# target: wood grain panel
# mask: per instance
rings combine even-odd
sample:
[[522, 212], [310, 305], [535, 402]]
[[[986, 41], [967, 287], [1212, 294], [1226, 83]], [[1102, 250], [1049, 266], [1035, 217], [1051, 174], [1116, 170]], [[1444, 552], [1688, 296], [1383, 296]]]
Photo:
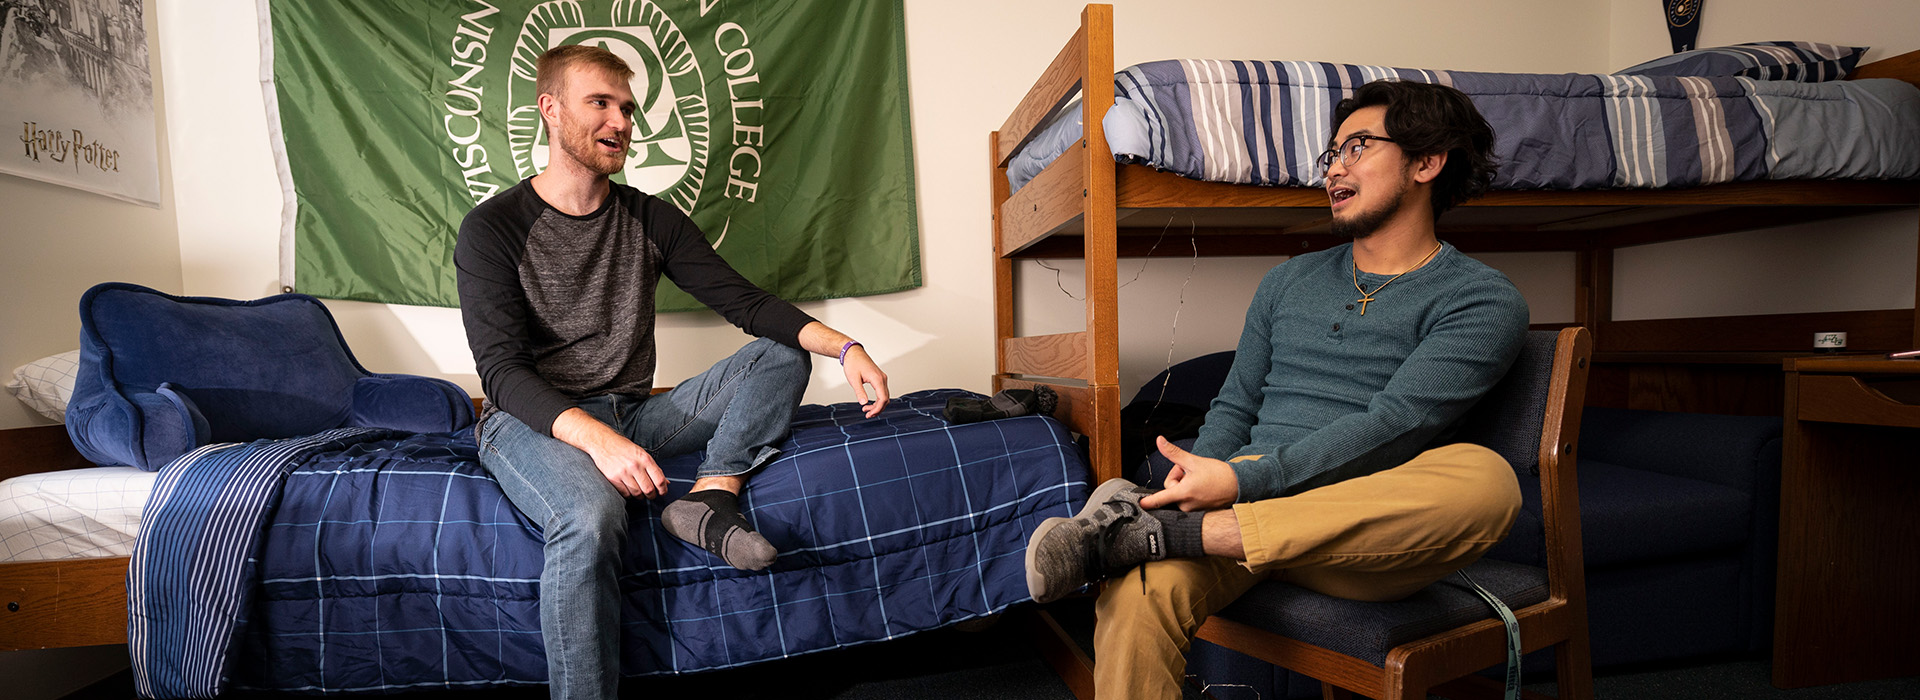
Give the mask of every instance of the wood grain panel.
[[1739, 232], [1892, 210], [1899, 207], [1867, 206], [1758, 206], [1745, 208], [1730, 208], [1615, 227], [1598, 235], [1597, 245], [1616, 248]]
[[[999, 156], [993, 162], [994, 167], [1005, 167], [1008, 160], [1032, 139], [1035, 128], [1044, 120], [1068, 102], [1080, 88], [1082, 71], [1086, 58], [1087, 31], [1084, 24], [1057, 55], [1024, 97], [997, 133], [996, 143]], [[1106, 81], [1111, 82], [1110, 72]]]
[[1779, 416], [1782, 408], [1783, 381], [1777, 368], [1761, 365], [1657, 364], [1638, 363], [1625, 366], [1624, 402], [1619, 407], [1643, 410], [1761, 416]]
[[[1490, 208], [1696, 206], [1701, 207], [1774, 206], [1911, 206], [1920, 203], [1920, 181], [1837, 181], [1811, 180], [1742, 182], [1666, 190], [1496, 190], [1460, 206], [1463, 211]], [[1302, 187], [1259, 187], [1192, 180], [1143, 165], [1122, 165], [1118, 171], [1118, 205], [1123, 208], [1211, 208], [1234, 207], [1325, 208], [1329, 205], [1323, 189]]]
[[1091, 363], [1089, 340], [1087, 332], [1009, 338], [1001, 344], [1005, 359], [1005, 373], [1046, 377], [1086, 379], [1090, 373]]
[[1848, 79], [1890, 78], [1902, 80], [1920, 86], [1920, 51], [1912, 51], [1871, 63], [1858, 66]]
[[51, 425], [0, 430], [0, 480], [21, 475], [90, 467], [95, 466], [79, 454], [72, 444], [64, 425]]
[[1085, 211], [1088, 193], [1084, 159], [1070, 153], [1058, 159], [1000, 205], [998, 244], [1001, 256], [1011, 256], [1071, 223], [1078, 221]]
[[1329, 204], [1325, 192], [1317, 188], [1293, 187], [1258, 187], [1192, 180], [1169, 172], [1161, 172], [1144, 165], [1119, 166], [1116, 177], [1116, 204], [1122, 208], [1224, 208], [1257, 207], [1328, 209]]
[[34, 562], [10, 562], [0, 565], [0, 645], [0, 651], [126, 643], [126, 576], [129, 558], [111, 557]]
[[[1800, 379], [1798, 414], [1799, 420], [1908, 428], [1920, 428], [1920, 406], [1898, 401], [1874, 389], [1855, 376], [1801, 374]], [[1912, 460], [1920, 463], [1920, 456]]]
[[[990, 208], [993, 282], [995, 374], [1005, 374], [1007, 370], [1004, 342], [1013, 336], [1015, 325], [1014, 309], [1015, 297], [1012, 262], [1005, 254], [1002, 247], [1001, 207], [1010, 196], [1010, 187], [1006, 177], [1006, 169], [997, 165], [1001, 161], [998, 143], [999, 132], [991, 132], [987, 144], [990, 165], [988, 169], [990, 182]], [[997, 393], [1000, 387], [992, 389]]]
[[1811, 349], [1813, 335], [1818, 332], [1847, 331], [1850, 351], [1883, 352], [1906, 349], [1913, 331], [1914, 311], [1902, 310], [1884, 310], [1739, 316], [1603, 322], [1595, 335], [1602, 352], [1665, 351], [1723, 352], [1746, 351], [1802, 351]]
[[[1090, 335], [1091, 364], [1086, 375], [1089, 386], [1114, 388], [1117, 397], [1118, 371], [1118, 334], [1117, 221], [1115, 186], [1115, 165], [1104, 134], [1103, 117], [1114, 103], [1112, 6], [1088, 5], [1081, 15], [1086, 42], [1082, 102], [1084, 133], [1082, 154], [1085, 177], [1083, 228], [1084, 237], [1086, 330]], [[1100, 461], [1111, 446], [1112, 472], [1118, 474], [1118, 405], [1109, 407], [1115, 417], [1102, 419], [1100, 429], [1093, 435], [1096, 471], [1104, 473], [1110, 468]]]
[[[1807, 380], [1836, 378], [1802, 371], [1810, 368], [1837, 369], [1831, 360], [1791, 360], [1787, 364], [1786, 414], [1782, 469], [1780, 535], [1772, 672], [1774, 686], [1789, 688], [1920, 674], [1920, 656], [1912, 653], [1912, 632], [1920, 623], [1920, 560], [1912, 556], [1913, 504], [1920, 495], [1920, 470], [1916, 470], [1913, 447], [1920, 439], [1920, 430], [1799, 420], [1809, 411], [1808, 399], [1827, 404], [1814, 413], [1846, 410], [1831, 405], [1846, 395], [1823, 390], [1807, 391]], [[1879, 362], [1868, 368], [1910, 373], [1906, 362]]]

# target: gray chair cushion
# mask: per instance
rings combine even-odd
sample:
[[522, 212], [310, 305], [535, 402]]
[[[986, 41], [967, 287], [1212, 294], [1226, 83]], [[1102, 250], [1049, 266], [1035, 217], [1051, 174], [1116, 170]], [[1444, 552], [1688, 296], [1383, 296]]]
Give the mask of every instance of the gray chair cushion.
[[[1216, 615], [1382, 666], [1391, 648], [1482, 619], [1496, 618], [1491, 608], [1456, 575], [1452, 575], [1404, 599], [1387, 603], [1351, 601], [1324, 595], [1288, 583], [1270, 582], [1259, 584]], [[1466, 568], [1468, 575], [1515, 610], [1547, 600], [1548, 593], [1546, 570], [1541, 568], [1484, 559]]]

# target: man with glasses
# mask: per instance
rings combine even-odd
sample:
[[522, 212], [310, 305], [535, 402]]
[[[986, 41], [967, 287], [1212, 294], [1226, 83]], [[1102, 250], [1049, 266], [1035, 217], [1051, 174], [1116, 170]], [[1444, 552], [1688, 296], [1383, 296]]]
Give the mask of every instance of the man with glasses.
[[1149, 490], [1119, 478], [1100, 485], [1077, 517], [1048, 519], [1035, 530], [1027, 554], [1028, 585], [1036, 601], [1051, 601], [1094, 581], [1126, 574], [1103, 590], [1097, 607], [1095, 684], [1098, 697], [1180, 697], [1187, 648], [1203, 620], [1264, 579], [1277, 578], [1332, 596], [1358, 600], [1402, 598], [1467, 565], [1505, 536], [1522, 501], [1512, 467], [1487, 447], [1450, 443], [1451, 426], [1502, 377], [1521, 349], [1528, 323], [1527, 305], [1508, 278], [1436, 239], [1437, 216], [1490, 187], [1492, 130], [1465, 95], [1447, 86], [1384, 80], [1362, 86], [1335, 109], [1336, 134], [1320, 160], [1332, 211], [1332, 231], [1352, 243], [1292, 258], [1267, 273], [1254, 296], [1231, 371], [1190, 452], [1160, 438], [1159, 451], [1171, 463], [1164, 490]]

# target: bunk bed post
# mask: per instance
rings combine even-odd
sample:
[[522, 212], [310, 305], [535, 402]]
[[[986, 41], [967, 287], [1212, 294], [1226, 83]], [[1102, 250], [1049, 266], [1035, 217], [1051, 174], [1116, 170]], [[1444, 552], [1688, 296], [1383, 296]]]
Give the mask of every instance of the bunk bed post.
[[994, 340], [995, 368], [991, 383], [991, 392], [997, 393], [1005, 388], [1002, 384], [1008, 373], [1006, 345], [1014, 332], [1014, 306], [1015, 294], [1012, 271], [1012, 260], [1006, 256], [1003, 248], [1000, 212], [1002, 206], [1011, 194], [999, 142], [1000, 132], [996, 130], [989, 133], [988, 150], [990, 158], [990, 213], [992, 240], [994, 305]]
[[1086, 44], [1081, 79], [1083, 139], [1081, 146], [1084, 178], [1083, 242], [1084, 246], [1087, 356], [1091, 359], [1085, 377], [1094, 405], [1089, 454], [1098, 483], [1121, 475], [1119, 422], [1118, 349], [1116, 165], [1104, 135], [1102, 119], [1114, 103], [1113, 78], [1114, 72], [1112, 6], [1089, 4], [1082, 13], [1082, 26]]
[[1575, 288], [1575, 324], [1588, 328], [1593, 334], [1596, 351], [1600, 350], [1605, 336], [1604, 327], [1612, 323], [1611, 310], [1613, 279], [1613, 248], [1605, 245], [1595, 245], [1580, 250], [1576, 253]]

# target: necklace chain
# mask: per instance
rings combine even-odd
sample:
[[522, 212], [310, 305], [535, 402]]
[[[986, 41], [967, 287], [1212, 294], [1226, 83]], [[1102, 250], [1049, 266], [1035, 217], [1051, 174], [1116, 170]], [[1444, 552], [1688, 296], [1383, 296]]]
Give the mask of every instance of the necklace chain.
[[1350, 269], [1355, 287], [1363, 296], [1355, 302], [1360, 304], [1360, 315], [1364, 316], [1367, 304], [1376, 300], [1372, 297], [1397, 279], [1405, 274], [1421, 267], [1436, 255], [1442, 249], [1443, 244], [1436, 242], [1435, 248], [1413, 266], [1383, 282], [1371, 292], [1364, 289], [1358, 281], [1357, 272], [1357, 261], [1352, 262]]

